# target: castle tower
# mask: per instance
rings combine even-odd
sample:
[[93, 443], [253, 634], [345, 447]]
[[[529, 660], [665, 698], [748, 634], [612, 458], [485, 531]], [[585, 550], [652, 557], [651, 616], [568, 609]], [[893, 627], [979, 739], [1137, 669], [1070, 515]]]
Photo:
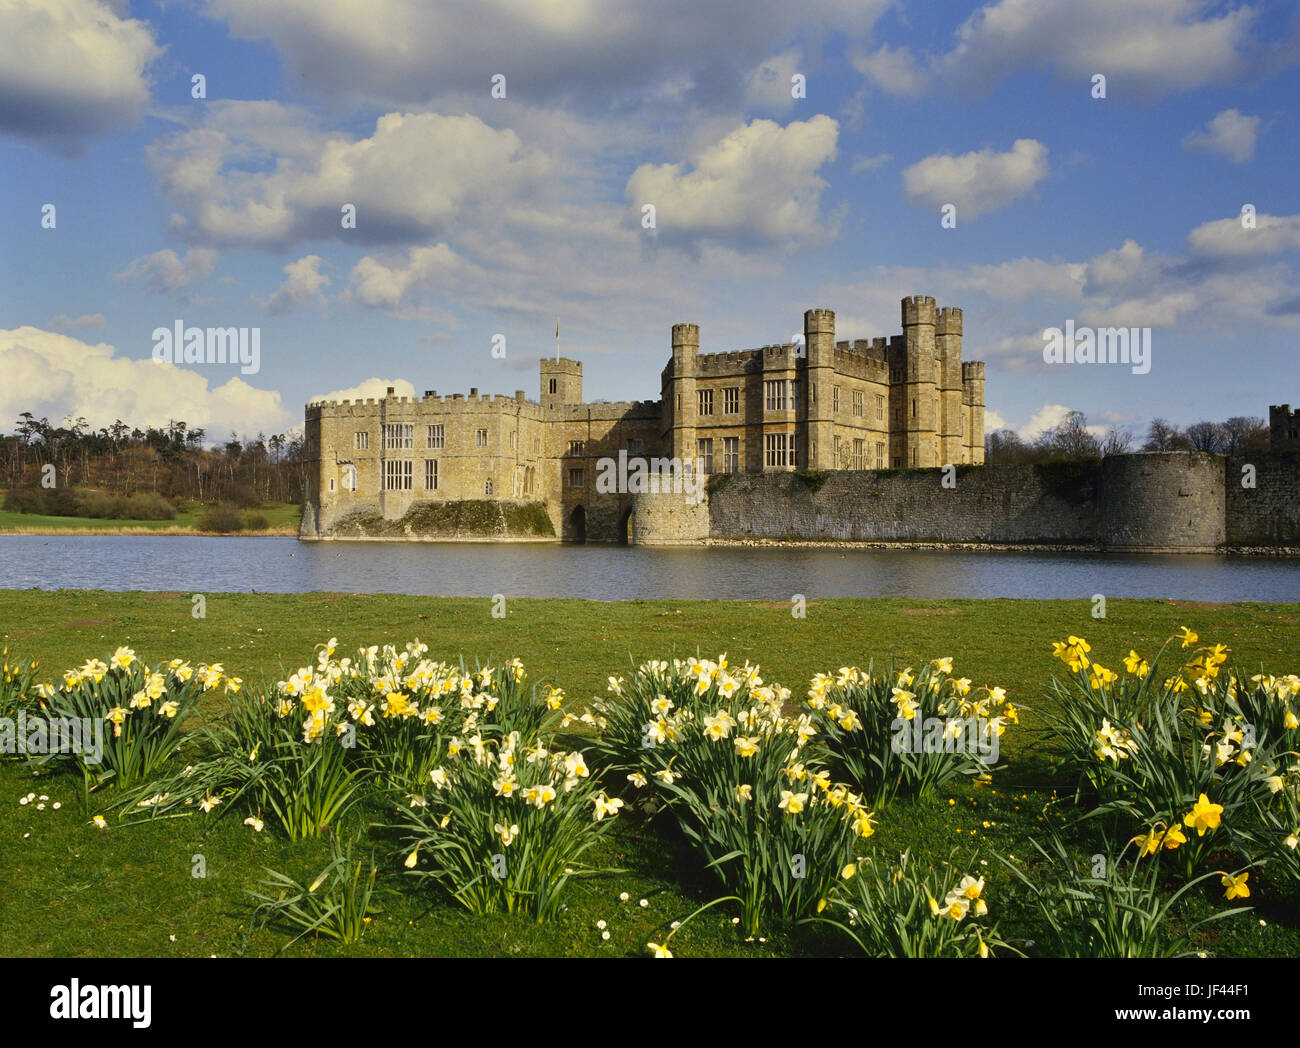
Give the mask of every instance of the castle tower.
[[961, 308], [945, 307], [938, 311], [935, 329], [940, 407], [938, 422], [939, 465], [963, 463], [969, 461], [964, 452], [966, 431], [969, 425], [963, 410], [963, 381], [961, 352], [962, 330], [962, 312]]
[[544, 412], [553, 412], [566, 405], [582, 404], [582, 365], [580, 361], [562, 358], [541, 358], [540, 363], [540, 402]]
[[804, 313], [804, 330], [807, 370], [806, 391], [806, 428], [801, 443], [809, 470], [817, 471], [835, 469], [835, 437], [832, 393], [835, 377], [835, 313], [828, 309], [811, 309]]
[[936, 332], [937, 314], [934, 297], [917, 295], [902, 299], [902, 322], [905, 347], [905, 362], [903, 398], [904, 466], [922, 468], [942, 465], [939, 454], [938, 428], [939, 403], [936, 361]]
[[684, 462], [694, 462], [696, 454], [696, 429], [697, 413], [696, 380], [698, 369], [699, 331], [697, 324], [682, 323], [673, 325], [671, 372], [665, 414], [670, 421], [672, 457]]
[[1270, 435], [1270, 450], [1274, 452], [1300, 450], [1300, 409], [1293, 413], [1289, 404], [1269, 406]]
[[961, 365], [963, 406], [966, 413], [966, 432], [963, 445], [965, 456], [964, 461], [974, 464], [983, 464], [985, 460], [984, 431], [985, 362], [968, 362]]

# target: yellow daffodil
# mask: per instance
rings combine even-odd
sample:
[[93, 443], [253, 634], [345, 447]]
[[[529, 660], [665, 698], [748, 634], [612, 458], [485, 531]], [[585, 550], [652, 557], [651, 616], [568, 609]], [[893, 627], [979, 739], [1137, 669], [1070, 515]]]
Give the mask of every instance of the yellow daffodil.
[[1221, 884], [1226, 888], [1225, 895], [1226, 899], [1230, 901], [1239, 898], [1246, 898], [1250, 896], [1250, 890], [1246, 883], [1249, 876], [1249, 872], [1244, 872], [1235, 877], [1224, 873], [1221, 879]]
[[1198, 837], [1203, 836], [1207, 830], [1212, 830], [1218, 827], [1220, 823], [1220, 817], [1223, 811], [1223, 806], [1211, 803], [1208, 799], [1206, 794], [1202, 793], [1191, 811], [1184, 818], [1183, 822], [1187, 827], [1196, 829]]

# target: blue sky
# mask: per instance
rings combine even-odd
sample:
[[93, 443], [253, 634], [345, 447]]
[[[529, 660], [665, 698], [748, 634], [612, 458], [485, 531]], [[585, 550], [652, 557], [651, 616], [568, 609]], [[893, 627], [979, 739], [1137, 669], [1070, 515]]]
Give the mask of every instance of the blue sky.
[[[1219, 4], [1185, 0], [1001, 0], [987, 5], [849, 0], [621, 3], [604, 0], [418, 2], [414, 0], [211, 0], [189, 3], [18, 0], [0, 5], [0, 192], [6, 217], [0, 304], [0, 428], [20, 413], [155, 425], [177, 417], [219, 436], [293, 430], [309, 398], [344, 391], [537, 392], [536, 358], [556, 351], [583, 359], [588, 399], [654, 398], [673, 322], [698, 322], [704, 352], [790, 340], [811, 306], [836, 310], [838, 338], [896, 334], [900, 297], [924, 292], [965, 310], [965, 358], [986, 360], [989, 420], [1031, 437], [1076, 408], [1098, 426], [1266, 414], [1269, 403], [1299, 403], [1300, 256], [1300, 14], [1292, 3]], [[154, 364], [152, 331], [186, 325], [261, 328], [260, 370]], [[1152, 369], [1043, 363], [1043, 329], [1074, 325], [1152, 328]], [[340, 207], [356, 205], [356, 228], [342, 228]], [[656, 227], [641, 228], [642, 204], [655, 204]], [[206, 99], [191, 97], [194, 74], [206, 76]], [[506, 98], [491, 97], [493, 74], [505, 76]], [[941, 227], [943, 205], [956, 206], [956, 227]], [[505, 359], [490, 355], [496, 333], [506, 336]], [[55, 205], [55, 228], [42, 228], [43, 205]], [[806, 98], [791, 97], [794, 75], [806, 78]]]

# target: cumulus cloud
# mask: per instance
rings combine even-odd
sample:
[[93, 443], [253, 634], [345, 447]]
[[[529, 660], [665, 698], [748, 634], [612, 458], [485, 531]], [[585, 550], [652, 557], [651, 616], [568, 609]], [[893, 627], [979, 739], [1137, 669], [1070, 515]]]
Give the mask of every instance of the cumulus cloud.
[[1008, 428], [1005, 418], [998, 411], [990, 409], [986, 407], [985, 411], [984, 426], [985, 433], [991, 433]]
[[96, 329], [105, 327], [106, 322], [102, 313], [80, 315], [76, 317], [70, 317], [64, 314], [59, 314], [51, 318], [48, 324], [48, 329], [57, 332], [64, 332], [89, 328]]
[[325, 301], [322, 289], [330, 283], [330, 278], [319, 271], [324, 260], [313, 253], [283, 267], [286, 280], [263, 303], [271, 314], [287, 313], [299, 305], [312, 304], [324, 307]]
[[1108, 291], [1131, 281], [1142, 267], [1144, 256], [1143, 248], [1133, 240], [1126, 240], [1121, 247], [1096, 256], [1087, 263], [1085, 271], [1085, 292], [1092, 293]]
[[915, 94], [932, 84], [960, 90], [986, 89], [1023, 70], [1046, 70], [1061, 80], [1087, 85], [1096, 72], [1106, 75], [1110, 98], [1119, 93], [1156, 94], [1230, 82], [1249, 66], [1260, 46], [1250, 35], [1256, 11], [1247, 5], [1222, 11], [1204, 0], [999, 0], [981, 7], [959, 27], [951, 50], [918, 58], [903, 50], [881, 49], [855, 63], [861, 72], [883, 89], [904, 95]]
[[185, 299], [193, 285], [211, 275], [218, 259], [218, 252], [208, 248], [192, 247], [187, 249], [183, 258], [171, 249], [164, 249], [131, 262], [117, 276], [119, 283]]
[[372, 376], [355, 386], [326, 393], [312, 395], [309, 402], [376, 399], [386, 396], [389, 388], [393, 388], [395, 396], [413, 397], [417, 396], [414, 385], [405, 379], [387, 379]]
[[887, 153], [872, 155], [856, 155], [851, 162], [851, 174], [858, 174], [874, 170], [893, 160], [893, 154]]
[[289, 79], [326, 93], [381, 100], [387, 104], [418, 105], [474, 85], [487, 98], [493, 73], [507, 75], [507, 97], [558, 100], [575, 109], [619, 111], [631, 104], [733, 111], [748, 87], [746, 74], [811, 25], [862, 39], [891, 0], [727, 0], [702, 5], [696, 0], [660, 0], [653, 4], [629, 4], [622, 0], [572, 0], [544, 3], [515, 0], [454, 0], [435, 4], [422, 0], [371, 0], [361, 12], [352, 0], [210, 0], [207, 13], [226, 22], [235, 37], [269, 40], [277, 48]]
[[816, 173], [820, 167], [836, 157], [838, 122], [824, 114], [783, 126], [765, 118], [741, 125], [719, 140], [693, 152], [688, 163], [641, 164], [628, 180], [625, 196], [638, 215], [643, 204], [655, 205], [658, 237], [668, 243], [691, 244], [706, 240], [725, 243], [792, 247], [805, 247], [826, 241], [834, 232], [820, 214], [820, 196], [827, 183]]
[[1257, 116], [1246, 116], [1234, 108], [1220, 112], [1203, 128], [1189, 133], [1183, 140], [1183, 147], [1189, 150], [1216, 153], [1224, 156], [1236, 164], [1245, 163], [1253, 157], [1263, 121]]
[[1059, 404], [1046, 404], [1037, 410], [1024, 425], [1016, 431], [1023, 440], [1032, 441], [1054, 428], [1066, 419], [1073, 409]]
[[159, 363], [150, 358], [136, 360], [119, 356], [113, 346], [103, 343], [93, 345], [65, 335], [29, 326], [0, 331], [0, 371], [7, 379], [0, 387], [0, 417], [14, 419], [23, 411], [50, 418], [83, 417], [95, 428], [111, 425], [118, 418], [140, 427], [165, 425], [170, 418], [212, 431], [282, 432], [298, 420], [283, 408], [280, 392], [253, 388], [227, 366], [188, 368]]
[[[164, 193], [182, 209], [172, 231], [206, 243], [239, 247], [286, 247], [301, 241], [343, 237], [364, 243], [411, 243], [442, 235], [483, 215], [523, 206], [548, 184], [553, 167], [546, 153], [525, 147], [513, 130], [496, 130], [473, 115], [388, 113], [377, 120], [373, 135], [360, 139], [302, 129], [303, 113], [275, 103], [211, 102], [208, 120], [198, 127], [163, 139], [147, 151]], [[355, 229], [344, 229], [342, 207], [350, 203], [355, 209]]]
[[1202, 259], [1227, 263], [1248, 263], [1274, 255], [1300, 250], [1300, 215], [1276, 216], [1260, 213], [1255, 216], [1253, 229], [1244, 226], [1240, 217], [1217, 220], [1205, 223], [1192, 230], [1188, 237], [1188, 246], [1193, 254]]
[[162, 53], [148, 24], [119, 16], [108, 3], [97, 0], [18, 0], [0, 5], [0, 130], [21, 138], [76, 149], [91, 134], [133, 126], [149, 99], [148, 67]]
[[989, 148], [960, 155], [938, 154], [928, 156], [903, 171], [904, 188], [910, 202], [917, 206], [937, 210], [946, 204], [956, 204], [958, 223], [1007, 206], [1027, 193], [1048, 174], [1047, 147], [1034, 139], [1017, 139], [1009, 152], [999, 153]]
[[851, 60], [854, 67], [876, 85], [893, 94], [905, 96], [921, 95], [932, 87], [932, 78], [922, 67], [908, 47], [891, 48], [886, 44], [871, 52], [856, 52]]

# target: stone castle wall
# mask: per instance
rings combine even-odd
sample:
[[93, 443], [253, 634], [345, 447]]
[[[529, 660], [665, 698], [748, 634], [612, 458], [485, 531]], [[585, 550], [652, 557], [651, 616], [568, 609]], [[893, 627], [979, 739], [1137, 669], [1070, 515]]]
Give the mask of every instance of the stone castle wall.
[[[1252, 546], [1300, 545], [1300, 452], [1271, 452], [1227, 459], [1225, 480], [1227, 541], [1232, 545]], [[1243, 480], [1249, 478], [1242, 468], [1247, 465], [1254, 466], [1254, 487], [1243, 487]]]

